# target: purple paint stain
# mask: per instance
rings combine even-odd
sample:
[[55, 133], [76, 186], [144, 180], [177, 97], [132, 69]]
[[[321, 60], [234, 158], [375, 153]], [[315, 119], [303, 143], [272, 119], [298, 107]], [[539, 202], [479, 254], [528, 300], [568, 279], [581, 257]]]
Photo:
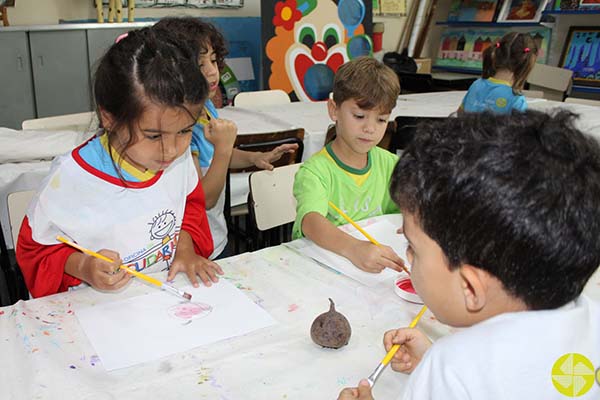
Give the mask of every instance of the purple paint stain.
[[76, 366], [74, 365], [70, 365], [69, 368], [72, 369], [76, 369]]
[[98, 356], [97, 355], [94, 355], [90, 356], [90, 362], [91, 366], [95, 366], [96, 364], [100, 362], [100, 360]]

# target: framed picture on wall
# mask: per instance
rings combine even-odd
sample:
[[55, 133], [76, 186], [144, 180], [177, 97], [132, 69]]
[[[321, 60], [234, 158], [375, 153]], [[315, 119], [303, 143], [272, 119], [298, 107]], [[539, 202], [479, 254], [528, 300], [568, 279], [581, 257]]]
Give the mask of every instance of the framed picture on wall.
[[526, 23], [535, 22], [539, 22], [541, 18], [542, 12], [545, 8], [549, 0], [506, 0], [503, 5], [500, 13], [498, 17], [498, 22]]
[[494, 44], [504, 35], [510, 31], [530, 34], [535, 42], [538, 49], [538, 55], [537, 62], [545, 64], [547, 60], [551, 33], [551, 29], [546, 27], [512, 27], [508, 28], [500, 27], [479, 27], [461, 28], [449, 27], [442, 34], [438, 50], [438, 54], [435, 60], [435, 66], [450, 70], [454, 70], [460, 72], [480, 73], [482, 69], [483, 51]]
[[565, 43], [558, 66], [573, 71], [573, 82], [578, 85], [600, 87], [600, 26], [596, 27], [571, 27], [567, 36]]

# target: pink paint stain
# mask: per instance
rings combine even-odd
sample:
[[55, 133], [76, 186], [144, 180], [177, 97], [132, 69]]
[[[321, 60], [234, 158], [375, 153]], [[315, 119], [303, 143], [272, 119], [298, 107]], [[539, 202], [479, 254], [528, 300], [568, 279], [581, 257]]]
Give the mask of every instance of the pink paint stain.
[[189, 320], [201, 317], [207, 315], [212, 311], [212, 307], [210, 305], [199, 303], [193, 303], [182, 303], [172, 307], [169, 309], [169, 313], [174, 316], [180, 319]]
[[416, 292], [414, 288], [410, 279], [411, 278], [407, 278], [396, 282], [398, 288], [412, 294], [416, 294]]
[[4, 315], [4, 311], [0, 311], [0, 315]]
[[296, 311], [299, 307], [299, 306], [295, 304], [292, 304], [288, 306], [288, 312], [292, 312]]

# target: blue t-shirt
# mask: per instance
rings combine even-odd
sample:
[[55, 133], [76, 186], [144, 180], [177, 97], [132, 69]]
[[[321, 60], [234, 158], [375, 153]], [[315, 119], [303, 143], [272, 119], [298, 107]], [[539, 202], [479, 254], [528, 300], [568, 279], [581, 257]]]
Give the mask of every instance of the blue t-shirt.
[[[214, 146], [204, 137], [204, 125], [197, 121], [193, 128], [192, 138], [190, 146], [192, 153], [198, 156], [200, 168], [207, 169], [210, 165], [214, 154]], [[211, 100], [207, 100], [205, 104], [205, 108], [209, 117], [212, 118], [218, 118], [218, 113], [215, 106]]]
[[480, 78], [471, 85], [463, 100], [461, 107], [466, 112], [476, 112], [491, 111], [498, 114], [508, 114], [514, 110], [523, 112], [528, 108], [524, 95], [515, 95], [511, 86], [508, 82], [492, 78], [485, 79]]

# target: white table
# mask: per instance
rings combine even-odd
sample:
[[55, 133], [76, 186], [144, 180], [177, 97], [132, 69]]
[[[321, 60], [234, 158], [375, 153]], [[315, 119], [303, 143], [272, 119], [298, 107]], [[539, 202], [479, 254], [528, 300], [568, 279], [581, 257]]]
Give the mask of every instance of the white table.
[[[279, 321], [276, 326], [132, 367], [107, 372], [81, 328], [73, 311], [73, 304], [100, 304], [149, 293], [157, 289], [135, 280], [120, 293], [103, 293], [87, 288], [37, 299], [19, 302], [12, 306], [0, 308], [0, 353], [5, 363], [0, 379], [0, 398], [5, 399], [171, 399], [334, 399], [343, 387], [352, 386], [370, 374], [385, 354], [381, 337], [386, 330], [408, 325], [421, 306], [403, 301], [393, 291], [393, 282], [385, 282], [373, 288], [366, 287], [299, 254], [283, 245], [219, 261], [226, 278]], [[329, 297], [333, 298], [339, 311], [346, 315], [352, 325], [352, 335], [348, 345], [338, 350], [324, 349], [312, 343], [309, 332], [312, 321], [319, 314], [327, 310]], [[389, 367], [381, 376], [374, 390], [375, 399], [395, 399], [403, 393], [408, 376], [393, 372]], [[440, 324], [428, 311], [420, 321], [418, 327], [434, 340], [456, 330]], [[584, 290], [594, 301], [600, 301], [600, 275], [597, 271]], [[179, 273], [174, 286], [185, 286], [186, 278]], [[136, 338], [121, 338], [126, 341]]]
[[[6, 366], [0, 376], [0, 399], [78, 399], [82, 398], [144, 400], [150, 398], [173, 399], [334, 399], [343, 387], [353, 385], [371, 373], [385, 354], [382, 344], [383, 332], [409, 323], [422, 306], [403, 301], [393, 291], [393, 282], [386, 282], [374, 288], [369, 288], [318, 264], [282, 245], [252, 253], [248, 253], [220, 261], [225, 277], [274, 317], [279, 324], [244, 336], [227, 340], [128, 368], [107, 372], [84, 333], [73, 310], [73, 304], [98, 304], [152, 292], [157, 289], [135, 280], [120, 293], [107, 294], [86, 288], [43, 298], [19, 302], [13, 306], [0, 308], [0, 352]], [[339, 350], [325, 349], [314, 344], [310, 337], [310, 326], [316, 316], [328, 310], [330, 296], [338, 308], [351, 322], [352, 334], [349, 344]], [[374, 392], [379, 399], [392, 399], [402, 393], [407, 377], [387, 369], [380, 378]], [[419, 324], [420, 328], [436, 339], [450, 330], [426, 313]], [[175, 286], [185, 285], [187, 279], [179, 273]], [[121, 338], [126, 341], [136, 338]]]

